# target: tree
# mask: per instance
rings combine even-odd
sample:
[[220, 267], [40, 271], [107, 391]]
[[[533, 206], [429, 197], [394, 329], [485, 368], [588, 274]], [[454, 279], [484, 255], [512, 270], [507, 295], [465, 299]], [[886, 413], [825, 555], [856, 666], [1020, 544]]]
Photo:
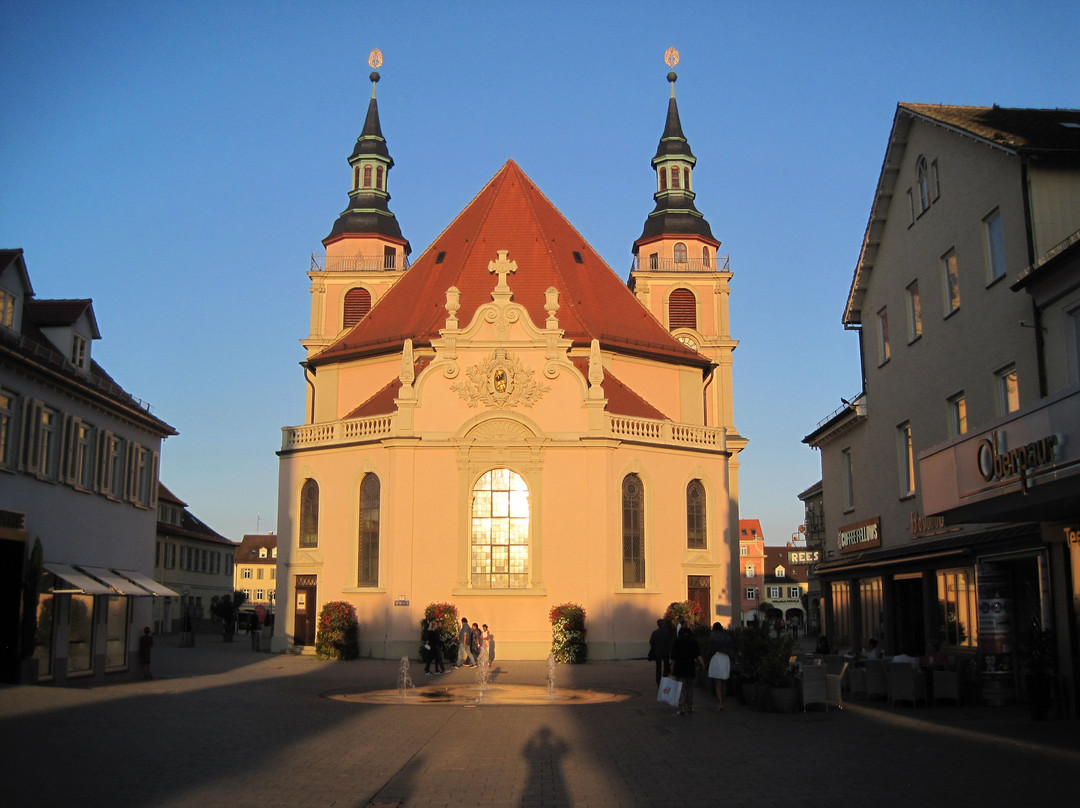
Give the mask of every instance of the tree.
[[240, 591], [234, 591], [232, 595], [214, 596], [211, 600], [210, 610], [212, 615], [223, 621], [223, 641], [232, 642], [235, 629], [235, 622], [240, 607], [246, 600], [246, 595]]

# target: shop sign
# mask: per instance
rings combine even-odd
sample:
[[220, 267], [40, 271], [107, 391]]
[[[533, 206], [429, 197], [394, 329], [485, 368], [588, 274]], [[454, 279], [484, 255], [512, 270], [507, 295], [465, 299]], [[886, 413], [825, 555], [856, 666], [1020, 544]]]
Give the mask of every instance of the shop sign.
[[820, 558], [820, 552], [817, 550], [789, 550], [788, 557], [788, 565], [793, 566], [808, 565], [815, 564]]
[[1054, 447], [1059, 444], [1059, 436], [1050, 435], [1003, 453], [998, 452], [992, 439], [983, 439], [978, 442], [976, 450], [976, 460], [979, 472], [987, 483], [997, 479], [1001, 480], [1016, 475], [1022, 475], [1027, 471], [1054, 462]]
[[945, 521], [943, 516], [925, 516], [915, 510], [911, 514], [911, 532], [912, 538], [920, 537], [923, 535], [935, 533], [941, 531], [945, 528]]
[[840, 552], [854, 552], [880, 546], [880, 518], [875, 518], [841, 527], [838, 532], [838, 545]]

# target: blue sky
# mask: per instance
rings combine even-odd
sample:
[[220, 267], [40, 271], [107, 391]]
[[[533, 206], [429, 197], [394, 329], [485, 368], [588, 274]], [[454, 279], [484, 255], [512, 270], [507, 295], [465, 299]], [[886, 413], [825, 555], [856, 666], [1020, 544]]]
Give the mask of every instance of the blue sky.
[[676, 88], [684, 130], [697, 157], [696, 200], [731, 259], [736, 426], [750, 441], [741, 466], [741, 516], [761, 519], [769, 543], [784, 543], [803, 519], [796, 495], [819, 478], [819, 457], [800, 440], [860, 386], [856, 337], [840, 321], [897, 102], [1080, 108], [1080, 59], [1075, 43], [1075, 4], [1048, 2], [917, 3], [373, 2], [0, 2], [0, 103], [0, 247], [23, 247], [38, 297], [92, 297], [102, 334], [93, 355], [118, 382], [181, 432], [164, 444], [160, 477], [202, 519], [229, 538], [275, 528], [280, 427], [302, 423], [305, 387], [299, 365], [309, 322], [308, 265], [347, 198], [351, 152], [371, 94], [366, 55], [377, 46], [385, 54], [378, 96], [382, 127], [396, 165], [389, 176], [392, 207], [417, 257], [509, 157], [515, 160], [624, 279], [632, 245], [653, 205], [650, 162], [663, 127], [668, 91], [663, 52], [672, 45], [682, 52]]

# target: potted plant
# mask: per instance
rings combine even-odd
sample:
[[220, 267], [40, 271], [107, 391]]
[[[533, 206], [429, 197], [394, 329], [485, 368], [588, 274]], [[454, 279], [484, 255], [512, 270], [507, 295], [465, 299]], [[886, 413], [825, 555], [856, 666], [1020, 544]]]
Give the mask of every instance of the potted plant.
[[768, 702], [769, 684], [766, 679], [767, 661], [771, 646], [768, 629], [762, 626], [751, 626], [735, 630], [736, 666], [739, 673], [741, 702], [749, 705], [752, 709], [765, 710]]
[[586, 612], [579, 604], [568, 602], [551, 608], [549, 615], [553, 635], [551, 652], [555, 658], [556, 662], [573, 664], [585, 662], [587, 657], [587, 644], [584, 639], [586, 633], [585, 622]]
[[353, 660], [359, 657], [358, 630], [358, 620], [355, 608], [352, 604], [345, 601], [329, 601], [322, 607], [317, 628], [315, 648], [317, 655], [323, 659]]

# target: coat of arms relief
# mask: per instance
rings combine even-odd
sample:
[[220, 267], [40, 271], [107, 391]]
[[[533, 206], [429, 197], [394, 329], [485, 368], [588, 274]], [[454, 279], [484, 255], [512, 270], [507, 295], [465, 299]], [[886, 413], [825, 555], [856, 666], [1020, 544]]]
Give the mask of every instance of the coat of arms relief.
[[534, 371], [524, 366], [516, 356], [500, 349], [487, 356], [480, 362], [466, 369], [466, 378], [452, 385], [451, 390], [455, 391], [471, 408], [482, 404], [488, 407], [512, 407], [520, 405], [531, 408], [551, 388], [532, 379]]

